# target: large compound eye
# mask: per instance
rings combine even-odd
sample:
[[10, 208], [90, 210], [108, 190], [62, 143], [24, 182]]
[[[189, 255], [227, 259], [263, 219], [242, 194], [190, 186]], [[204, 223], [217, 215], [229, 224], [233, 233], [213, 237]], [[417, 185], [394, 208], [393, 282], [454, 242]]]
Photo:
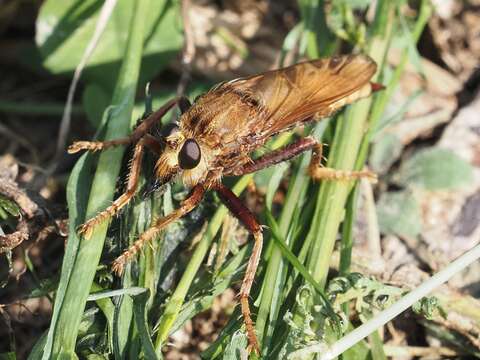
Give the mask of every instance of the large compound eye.
[[179, 130], [179, 128], [177, 124], [175, 123], [170, 123], [161, 127], [161, 135], [165, 138], [171, 135]]
[[179, 153], [178, 159], [179, 161], [179, 166], [183, 169], [192, 169], [196, 167], [199, 163], [201, 158], [201, 151], [199, 146], [194, 139], [187, 139], [184, 143]]

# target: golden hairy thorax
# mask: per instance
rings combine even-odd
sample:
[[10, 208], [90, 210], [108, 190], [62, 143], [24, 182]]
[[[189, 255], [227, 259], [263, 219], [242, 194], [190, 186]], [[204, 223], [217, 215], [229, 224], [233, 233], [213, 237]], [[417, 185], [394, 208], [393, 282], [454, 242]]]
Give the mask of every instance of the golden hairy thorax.
[[[336, 57], [300, 63], [289, 67], [245, 78], [241, 78], [220, 84], [198, 98], [189, 110], [182, 115], [179, 122], [180, 131], [167, 139], [167, 147], [157, 163], [157, 177], [164, 178], [176, 172], [180, 175], [185, 185], [190, 187], [205, 181], [215, 181], [223, 175], [234, 173], [235, 169], [250, 161], [249, 154], [261, 146], [272, 136], [306, 122], [320, 119], [329, 116], [343, 106], [371, 94], [372, 86], [369, 81], [376, 70], [376, 64], [368, 57], [358, 55]], [[182, 145], [188, 139], [195, 139], [201, 150], [202, 157], [198, 166], [193, 169], [180, 171], [177, 163], [178, 153]]]

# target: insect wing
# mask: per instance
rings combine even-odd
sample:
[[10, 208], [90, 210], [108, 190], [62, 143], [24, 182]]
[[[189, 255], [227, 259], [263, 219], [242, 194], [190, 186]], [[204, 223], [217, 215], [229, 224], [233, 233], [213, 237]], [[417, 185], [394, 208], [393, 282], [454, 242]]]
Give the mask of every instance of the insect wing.
[[303, 122], [329, 116], [343, 106], [361, 98], [368, 96], [372, 91], [372, 86], [369, 81], [376, 71], [376, 63], [367, 56], [359, 55], [349, 55], [347, 56], [339, 56], [328, 59], [320, 59], [301, 63], [282, 69], [242, 79], [235, 80], [225, 85], [233, 88], [236, 92], [245, 94], [257, 100], [263, 124], [257, 124], [257, 136], [266, 137], [293, 127]]

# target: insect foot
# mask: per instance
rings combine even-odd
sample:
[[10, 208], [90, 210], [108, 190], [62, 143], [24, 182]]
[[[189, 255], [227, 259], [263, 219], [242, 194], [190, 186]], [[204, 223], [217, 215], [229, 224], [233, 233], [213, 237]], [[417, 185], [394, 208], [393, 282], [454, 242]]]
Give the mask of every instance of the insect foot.
[[253, 321], [251, 317], [248, 300], [248, 295], [240, 293], [240, 302], [246, 330], [248, 342], [248, 346], [247, 348], [248, 352], [254, 351], [258, 355], [260, 355], [260, 349], [256, 335]]
[[111, 215], [108, 211], [103, 211], [93, 218], [89, 219], [88, 221], [83, 224], [79, 226], [78, 231], [79, 234], [83, 235], [86, 240], [90, 239], [92, 235], [93, 231], [93, 229], [101, 223], [105, 221], [110, 219]]
[[102, 142], [90, 141], [77, 141], [68, 147], [67, 151], [69, 154], [73, 154], [79, 152], [83, 150], [87, 150], [95, 152], [103, 149], [103, 144]]
[[94, 224], [87, 222], [79, 226], [78, 230], [77, 228], [78, 234], [83, 235], [84, 238], [88, 240], [89, 239], [91, 238], [93, 232], [93, 228], [96, 226]]
[[249, 350], [254, 350], [260, 356], [260, 347], [257, 339], [249, 305], [249, 298], [251, 289], [260, 258], [263, 241], [263, 237], [261, 227], [260, 227], [253, 233], [255, 242], [247, 267], [240, 291], [240, 300], [242, 316], [243, 316], [249, 345]]
[[377, 183], [378, 179], [376, 174], [372, 172], [367, 170], [361, 171], [355, 171], [339, 170], [331, 168], [323, 167], [316, 164], [311, 164], [309, 168], [309, 173], [312, 178], [317, 181], [324, 180], [332, 180], [343, 181], [354, 180], [362, 178], [366, 178], [372, 183]]

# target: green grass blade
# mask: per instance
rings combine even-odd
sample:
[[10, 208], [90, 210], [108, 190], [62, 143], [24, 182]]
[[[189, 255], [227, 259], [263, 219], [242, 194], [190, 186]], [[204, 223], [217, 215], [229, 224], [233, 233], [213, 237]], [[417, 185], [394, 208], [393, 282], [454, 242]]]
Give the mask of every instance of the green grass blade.
[[273, 216], [267, 208], [266, 213], [267, 221], [270, 227], [271, 232], [276, 243], [282, 254], [299, 273], [307, 280], [322, 298], [327, 308], [330, 312], [330, 315], [334, 317], [335, 313], [331, 307], [325, 294], [322, 287], [315, 280], [308, 271], [298, 259], [291, 251], [283, 238], [280, 233], [280, 229]]
[[[285, 270], [282, 265], [283, 261], [282, 253], [278, 247], [274, 246], [271, 252], [263, 282], [263, 288], [260, 296], [260, 303], [256, 323], [256, 328], [258, 339], [267, 352], [270, 341], [270, 336], [273, 331], [270, 325], [276, 318], [281, 304], [281, 292], [285, 278]], [[304, 195], [306, 187], [309, 181], [306, 171], [310, 157], [309, 154], [303, 156], [300, 162], [300, 166], [295, 177], [291, 180], [289, 189], [285, 203], [283, 204], [282, 215], [279, 221], [280, 225], [280, 233], [284, 239], [289, 229], [295, 209], [300, 206], [301, 200]], [[265, 331], [268, 338], [263, 340]]]
[[[74, 352], [78, 329], [85, 305], [101, 254], [108, 224], [102, 224], [95, 229], [90, 240], [80, 241], [76, 234], [76, 227], [86, 219], [94, 216], [99, 210], [103, 209], [112, 199], [124, 149], [117, 148], [100, 153], [98, 166], [91, 188], [85, 217], [75, 209], [82, 204], [77, 204], [77, 199], [84, 199], [88, 191], [85, 185], [90, 177], [84, 165], [85, 156], [74, 168], [75, 176], [72, 175], [67, 191], [69, 195], [70, 220], [71, 222], [66, 257], [62, 266], [62, 274], [55, 304], [53, 316], [44, 350], [43, 359], [56, 358], [76, 358]], [[105, 138], [110, 139], [124, 136], [128, 134], [142, 55], [144, 35], [144, 20], [148, 13], [150, 0], [138, 0], [129, 25], [131, 30], [127, 48], [112, 102], [116, 107], [111, 119], [107, 125]], [[82, 192], [78, 192], [79, 185], [83, 185]]]
[[[327, 181], [322, 183], [317, 200], [317, 206], [308, 237], [313, 239], [310, 255], [308, 261], [308, 268], [317, 282], [324, 286], [328, 272], [331, 255], [339, 226], [344, 216], [344, 207], [351, 185], [349, 181]], [[340, 118], [337, 127], [329, 156], [328, 167], [344, 170], [352, 170], [364, 130], [371, 99], [364, 99], [347, 110], [346, 116]]]
[[345, 276], [350, 270], [351, 260], [351, 256], [353, 245], [353, 226], [355, 218], [354, 213], [356, 207], [359, 188], [357, 183], [353, 190], [350, 194], [347, 201], [346, 210], [346, 214], [345, 219], [342, 226], [342, 238], [340, 252], [340, 259], [339, 270], [340, 276]]
[[[244, 264], [247, 251], [251, 251], [251, 246], [245, 246], [233, 257], [226, 262], [215, 277], [214, 282], [210, 289], [205, 292], [205, 281], [201, 284], [195, 284], [197, 289], [201, 289], [202, 293], [198, 296], [192, 298], [182, 306], [182, 309], [177, 318], [169, 333], [173, 333], [181, 328], [186, 322], [197, 314], [210, 308], [213, 302], [214, 298], [223, 292], [235, 282], [241, 280], [245, 267], [241, 265]], [[204, 280], [210, 281], [210, 277]]]
[[144, 289], [142, 293], [133, 296], [133, 308], [136, 327], [140, 337], [142, 344], [142, 349], [145, 359], [150, 360], [154, 360], [158, 359], [151, 338], [148, 328], [147, 312], [146, 309], [150, 294], [148, 289]]

